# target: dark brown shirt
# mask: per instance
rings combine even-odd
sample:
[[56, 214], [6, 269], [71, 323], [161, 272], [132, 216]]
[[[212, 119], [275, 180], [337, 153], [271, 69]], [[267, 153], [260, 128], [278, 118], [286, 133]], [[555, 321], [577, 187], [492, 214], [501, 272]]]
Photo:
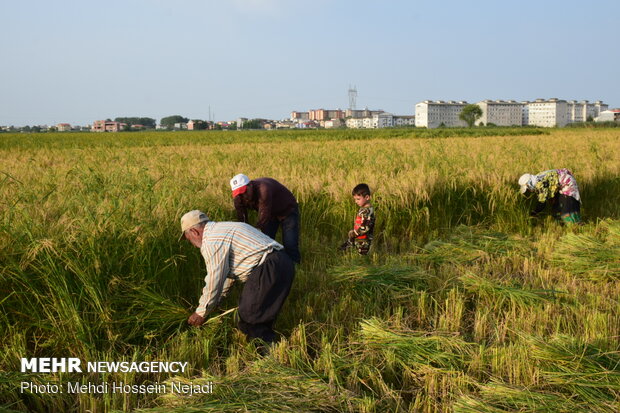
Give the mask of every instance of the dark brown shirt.
[[247, 186], [246, 192], [234, 198], [234, 204], [237, 214], [238, 220], [242, 222], [248, 222], [248, 218], [247, 209], [258, 210], [258, 219], [256, 227], [263, 230], [268, 222], [275, 219], [282, 220], [297, 207], [297, 201], [291, 192], [283, 185], [274, 179], [265, 177], [251, 180]]

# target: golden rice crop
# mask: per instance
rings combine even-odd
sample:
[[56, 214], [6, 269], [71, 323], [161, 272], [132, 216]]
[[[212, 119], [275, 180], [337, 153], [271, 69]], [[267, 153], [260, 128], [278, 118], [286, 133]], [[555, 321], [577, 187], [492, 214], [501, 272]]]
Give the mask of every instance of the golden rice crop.
[[[0, 409], [23, 411], [127, 411], [153, 408], [162, 411], [421, 411], [583, 411], [591, 405], [603, 412], [617, 406], [617, 339], [620, 335], [618, 260], [620, 201], [620, 130], [495, 130], [476, 128], [469, 130], [296, 131], [97, 134], [0, 134]], [[189, 209], [202, 208], [213, 220], [235, 220], [228, 182], [236, 173], [274, 177], [291, 189], [300, 203], [302, 260], [290, 295], [275, 326], [284, 338], [263, 360], [235, 327], [234, 311], [216, 318], [198, 330], [185, 323], [198, 301], [205, 278], [204, 261], [195, 247], [177, 242], [180, 216]], [[193, 398], [111, 394], [19, 394], [19, 357], [74, 356], [85, 360], [181, 360], [189, 364], [181, 380], [196, 382], [213, 379], [215, 395]], [[528, 214], [533, 201], [518, 194], [518, 176], [558, 167], [571, 168], [580, 186], [584, 227], [563, 227], [549, 219], [529, 221]], [[336, 251], [351, 227], [357, 209], [349, 193], [361, 181], [370, 185], [377, 218], [371, 255], [361, 258]], [[173, 379], [169, 374], [106, 375], [105, 380], [139, 384]], [[47, 374], [31, 379], [53, 382], [104, 380], [100, 375]], [[221, 304], [222, 311], [236, 308], [239, 286]]]

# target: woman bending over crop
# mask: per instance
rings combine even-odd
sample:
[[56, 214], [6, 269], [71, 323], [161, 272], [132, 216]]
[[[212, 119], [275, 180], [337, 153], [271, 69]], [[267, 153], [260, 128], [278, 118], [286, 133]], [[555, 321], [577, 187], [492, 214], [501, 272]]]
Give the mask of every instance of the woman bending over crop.
[[555, 217], [566, 223], [581, 223], [580, 210], [581, 201], [577, 183], [571, 171], [567, 169], [552, 169], [535, 175], [529, 174], [524, 174], [519, 178], [520, 192], [525, 195], [528, 192], [535, 193], [539, 202], [531, 214], [532, 216], [536, 216], [543, 211], [548, 202], [551, 206], [552, 210]]

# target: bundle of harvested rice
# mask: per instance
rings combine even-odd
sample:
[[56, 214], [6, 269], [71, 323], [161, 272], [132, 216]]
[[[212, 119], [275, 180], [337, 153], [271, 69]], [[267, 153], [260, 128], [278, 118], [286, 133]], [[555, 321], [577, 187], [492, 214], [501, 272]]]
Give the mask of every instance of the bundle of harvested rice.
[[584, 234], [568, 233], [558, 240], [557, 245], [551, 255], [550, 262], [571, 272], [585, 277], [592, 280], [616, 280], [620, 278], [620, 222], [608, 220], [599, 224], [599, 234], [591, 235]]
[[487, 259], [493, 256], [503, 256], [511, 254], [528, 254], [528, 244], [522, 239], [514, 237], [510, 237], [504, 234], [490, 231], [480, 227], [458, 226], [446, 240], [435, 240], [428, 243], [423, 247], [423, 254], [419, 255], [417, 258], [423, 261], [438, 264], [448, 263], [457, 264], [464, 264]]
[[330, 272], [333, 276], [334, 281], [340, 284], [350, 285], [358, 292], [366, 294], [371, 294], [378, 291], [383, 294], [388, 293], [395, 293], [402, 296], [417, 290], [426, 289], [428, 285], [429, 274], [424, 270], [416, 266], [396, 265], [382, 265], [380, 266], [341, 266], [333, 268]]

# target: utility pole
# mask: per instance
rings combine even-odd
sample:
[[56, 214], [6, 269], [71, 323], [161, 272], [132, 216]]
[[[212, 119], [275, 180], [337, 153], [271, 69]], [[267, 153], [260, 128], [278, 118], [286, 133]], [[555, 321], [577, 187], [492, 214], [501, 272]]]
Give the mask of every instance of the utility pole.
[[356, 86], [353, 86], [349, 85], [348, 95], [349, 97], [349, 109], [353, 111], [354, 109], [355, 111], [356, 107], [357, 91]]

